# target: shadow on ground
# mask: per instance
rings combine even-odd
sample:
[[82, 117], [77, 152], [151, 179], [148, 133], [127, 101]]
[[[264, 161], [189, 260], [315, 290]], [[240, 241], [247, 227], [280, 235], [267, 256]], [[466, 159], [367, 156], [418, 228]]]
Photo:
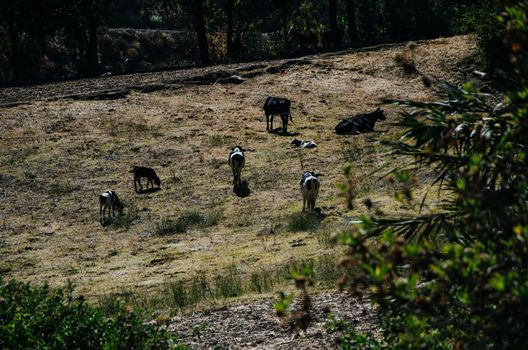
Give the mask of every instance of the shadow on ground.
[[237, 186], [235, 186], [233, 190], [235, 194], [239, 197], [247, 197], [250, 195], [251, 191], [249, 187], [248, 182], [245, 180], [244, 180]]
[[161, 190], [161, 188], [159, 187], [152, 187], [142, 190], [136, 191], [136, 193], [141, 194], [148, 194], [157, 192]]
[[293, 136], [297, 136], [301, 134], [298, 132], [284, 132], [283, 133], [282, 128], [277, 128], [270, 131], [268, 131], [272, 134], [275, 134], [281, 136], [286, 136], [290, 137]]

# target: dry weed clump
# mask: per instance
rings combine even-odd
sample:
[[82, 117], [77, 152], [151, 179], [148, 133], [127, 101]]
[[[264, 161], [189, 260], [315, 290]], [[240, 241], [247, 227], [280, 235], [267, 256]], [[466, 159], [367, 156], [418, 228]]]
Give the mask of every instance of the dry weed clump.
[[415, 59], [415, 51], [417, 44], [414, 42], [409, 42], [405, 47], [402, 52], [396, 54], [394, 58], [395, 62], [403, 68], [406, 74], [412, 74], [417, 72], [417, 69]]

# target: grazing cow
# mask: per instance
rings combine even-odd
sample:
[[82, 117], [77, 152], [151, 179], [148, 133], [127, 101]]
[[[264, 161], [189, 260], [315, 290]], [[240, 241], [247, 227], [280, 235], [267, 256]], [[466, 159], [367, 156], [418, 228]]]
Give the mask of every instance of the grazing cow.
[[344, 120], [339, 123], [335, 128], [337, 134], [351, 134], [353, 135], [368, 132], [374, 131], [374, 126], [377, 120], [385, 120], [386, 118], [384, 114], [384, 111], [378, 108], [376, 111], [370, 113], [364, 114], [359, 114], [352, 117]]
[[232, 149], [229, 155], [228, 161], [233, 173], [234, 179], [233, 183], [235, 188], [241, 184], [241, 171], [245, 164], [244, 150], [241, 146], [237, 146]]
[[106, 191], [101, 193], [99, 197], [100, 207], [100, 222], [103, 226], [104, 222], [104, 215], [106, 210], [108, 209], [108, 218], [115, 215], [114, 211], [115, 211], [116, 207], [120, 215], [124, 207], [123, 203], [119, 199], [117, 193], [114, 191]]
[[320, 187], [320, 183], [317, 177], [322, 175], [320, 174], [315, 174], [313, 171], [304, 173], [300, 183], [300, 189], [303, 196], [303, 212], [305, 209], [307, 203], [308, 209], [311, 213], [315, 207], [316, 198], [317, 199]]
[[316, 148], [317, 146], [317, 145], [314, 141], [308, 140], [299, 140], [295, 138], [295, 139], [291, 141], [291, 144], [299, 148], [308, 148], [306, 149]]
[[[283, 134], [287, 132], [288, 118], [292, 121], [291, 113], [290, 110], [291, 104], [290, 100], [284, 98], [274, 97], [268, 97], [266, 100], [263, 108], [265, 112], [267, 125], [266, 130], [269, 131], [273, 131], [273, 120], [275, 115], [280, 115], [283, 125], [282, 130]], [[270, 123], [270, 116], [271, 118], [271, 126]]]
[[134, 184], [135, 190], [138, 194], [137, 184], [139, 184], [140, 190], [140, 191], [144, 190], [141, 184], [141, 179], [142, 177], [146, 177], [148, 179], [147, 184], [147, 188], [148, 190], [149, 186], [150, 183], [153, 188], [154, 186], [154, 182], [159, 188], [160, 186], [160, 180], [153, 169], [152, 168], [135, 166], [134, 167], [133, 171], [134, 175]]

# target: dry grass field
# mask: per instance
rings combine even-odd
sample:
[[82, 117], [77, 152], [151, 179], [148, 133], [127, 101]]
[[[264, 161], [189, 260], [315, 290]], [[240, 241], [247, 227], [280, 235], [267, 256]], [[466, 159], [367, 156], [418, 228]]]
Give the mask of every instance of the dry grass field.
[[[283, 265], [292, 259], [308, 259], [335, 254], [337, 248], [328, 242], [331, 234], [350, 225], [351, 220], [367, 212], [361, 201], [368, 197], [385, 213], [402, 213], [407, 209], [393, 198], [394, 186], [380, 179], [380, 174], [367, 176], [382, 165], [398, 165], [402, 160], [390, 156], [380, 141], [394, 139], [401, 131], [394, 125], [399, 107], [381, 103], [386, 98], [427, 100], [434, 96], [434, 91], [424, 87], [419, 74], [407, 74], [393, 59], [405, 46], [390, 46], [371, 50], [309, 57], [304, 64], [293, 65], [279, 73], [250, 74], [244, 83], [237, 85], [182, 83], [175, 88], [146, 92], [135, 90], [122, 98], [110, 100], [58, 97], [55, 91], [58, 86], [71, 92], [104, 89], [124, 86], [129, 78], [135, 85], [158, 80], [162, 83], [190, 73], [184, 71], [113, 77], [24, 88], [2, 89], [0, 99], [13, 103], [0, 109], [0, 274], [7, 278], [63, 285], [69, 280], [75, 282], [78, 291], [92, 297], [119, 293], [125, 290], [155, 292], [171, 281], [187, 281], [199, 274], [212, 278], [233, 266], [243, 276], [260, 269]], [[462, 71], [473, 62], [476, 51], [475, 37], [463, 36], [418, 43], [415, 54], [418, 72], [454, 82], [463, 79]], [[319, 146], [311, 151], [290, 148], [291, 137], [267, 133], [262, 105], [268, 95], [284, 96], [292, 100], [293, 123], [288, 128], [298, 138], [315, 140]], [[316, 205], [321, 211], [320, 221], [305, 229], [293, 222], [303, 207], [299, 184], [302, 172], [311, 170], [322, 173], [320, 195]], [[387, 110], [387, 120], [375, 125], [378, 132], [353, 136], [337, 136], [333, 128], [344, 117], [378, 108]], [[124, 216], [113, 225], [103, 227], [99, 223], [98, 194], [107, 189], [115, 189], [126, 204]], [[252, 193], [243, 199], [233, 193], [232, 174], [227, 162], [228, 151], [237, 144], [249, 149], [241, 178], [247, 181]], [[135, 194], [131, 170], [134, 165], [153, 166], [162, 180], [161, 191]], [[355, 209], [350, 212], [335, 185], [344, 181], [342, 167], [348, 161], [354, 165], [353, 177], [357, 196]], [[194, 218], [186, 233], [172, 233], [174, 224], [182, 216]], [[426, 173], [415, 189], [418, 194], [428, 190]], [[276, 235], [263, 243], [263, 239], [273, 226]]]

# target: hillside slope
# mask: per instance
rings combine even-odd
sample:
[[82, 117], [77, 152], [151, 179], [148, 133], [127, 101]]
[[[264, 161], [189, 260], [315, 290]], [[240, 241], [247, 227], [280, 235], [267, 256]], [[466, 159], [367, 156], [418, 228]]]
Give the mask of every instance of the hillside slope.
[[[154, 291], [166, 282], [189, 279], [201, 272], [210, 277], [232, 266], [245, 275], [263, 267], [278, 266], [294, 259], [336, 254], [338, 249], [328, 243], [330, 234], [349, 225], [350, 220], [366, 212], [360, 202], [369, 197], [386, 213], [407, 210], [392, 198], [393, 187], [370, 173], [387, 162], [395, 164], [401, 160], [391, 158], [379, 141], [394, 138], [399, 132], [393, 125], [399, 107], [380, 102], [386, 98], [429, 100], [434, 92], [423, 87], [420, 74], [407, 75], [393, 58], [405, 46], [397, 45], [374, 50], [308, 57], [302, 60], [231, 66], [91, 79], [30, 87], [2, 89], [0, 95], [4, 107], [0, 109], [0, 270], [4, 277], [60, 285], [71, 279], [78, 285], [78, 291], [93, 296], [121, 292], [125, 290]], [[462, 36], [420, 42], [415, 53], [418, 72], [454, 82], [464, 79], [463, 72], [474, 63], [476, 48], [474, 36]], [[290, 147], [291, 138], [266, 132], [262, 104], [267, 95], [285, 96], [293, 101], [293, 123], [289, 128], [298, 138], [315, 140], [319, 145], [317, 149], [301, 151]], [[298, 185], [302, 172], [308, 169], [323, 173], [320, 197], [317, 204], [324, 216], [317, 229], [293, 232], [286, 225], [303, 207]], [[378, 132], [354, 136], [336, 136], [334, 126], [344, 117], [378, 108], [387, 109], [387, 120], [376, 125]], [[128, 225], [102, 227], [99, 223], [98, 195], [106, 189], [116, 190], [127, 205]], [[232, 175], [227, 163], [229, 148], [238, 144], [250, 149], [242, 176], [248, 182], [251, 194], [243, 199], [232, 192]], [[160, 191], [139, 195], [134, 192], [131, 168], [139, 164], [155, 168], [163, 183]], [[210, 227], [193, 227], [186, 234], [158, 235], [161, 227], [191, 211], [212, 219]], [[352, 161], [357, 196], [356, 209], [348, 211], [335, 185], [343, 180], [341, 165]], [[240, 85], [198, 84], [187, 81], [193, 77], [221, 70], [243, 73], [247, 80]], [[275, 241], [263, 242], [261, 237], [275, 227]], [[419, 194], [427, 190], [427, 174], [421, 174], [424, 181], [415, 188]]]

